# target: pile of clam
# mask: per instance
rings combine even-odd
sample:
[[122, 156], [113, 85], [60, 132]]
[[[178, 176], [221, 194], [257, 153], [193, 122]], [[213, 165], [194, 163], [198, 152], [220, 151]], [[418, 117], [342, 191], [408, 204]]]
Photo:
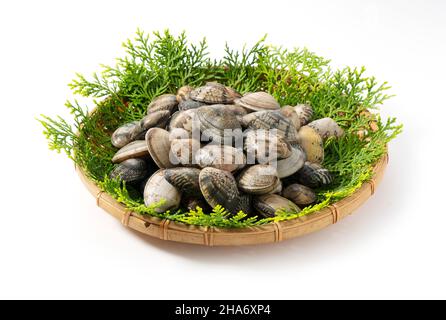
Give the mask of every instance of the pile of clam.
[[312, 121], [313, 111], [308, 104], [281, 107], [274, 97], [265, 92], [248, 93], [242, 96], [233, 89], [213, 81], [200, 88], [181, 87], [176, 94], [162, 94], [149, 104], [146, 116], [141, 120], [126, 124], [116, 130], [111, 137], [112, 144], [119, 149], [112, 160], [116, 165], [110, 175], [136, 187], [142, 193], [145, 205], [153, 207], [159, 213], [180, 208], [194, 209], [198, 206], [206, 212], [219, 204], [232, 214], [242, 211], [249, 215], [274, 216], [277, 210], [298, 211], [316, 201], [314, 189], [330, 184], [333, 179], [331, 174], [321, 166], [324, 159], [323, 141], [330, 137], [340, 137], [344, 132], [332, 118], [325, 118]]

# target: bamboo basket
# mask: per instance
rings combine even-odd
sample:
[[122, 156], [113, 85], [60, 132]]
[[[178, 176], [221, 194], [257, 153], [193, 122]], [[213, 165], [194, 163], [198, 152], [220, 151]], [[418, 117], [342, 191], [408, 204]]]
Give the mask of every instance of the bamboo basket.
[[205, 227], [189, 225], [155, 217], [145, 216], [132, 212], [109, 195], [99, 189], [97, 185], [87, 177], [84, 171], [77, 166], [76, 169], [82, 181], [89, 191], [96, 199], [96, 204], [110, 214], [121, 221], [123, 225], [149, 236], [165, 240], [209, 246], [235, 246], [274, 243], [311, 233], [336, 223], [352, 213], [374, 194], [375, 189], [382, 179], [389, 158], [387, 152], [374, 166], [372, 179], [364, 184], [351, 195], [321, 210], [300, 218], [258, 226], [238, 229], [231, 229], [212, 227]]

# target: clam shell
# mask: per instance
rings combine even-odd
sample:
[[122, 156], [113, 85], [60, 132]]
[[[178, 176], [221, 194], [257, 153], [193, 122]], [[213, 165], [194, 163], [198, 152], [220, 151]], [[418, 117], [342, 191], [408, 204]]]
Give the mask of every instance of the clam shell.
[[282, 159], [290, 157], [292, 153], [292, 147], [285, 139], [273, 131], [259, 129], [261, 130], [248, 130], [245, 134], [244, 149], [247, 155], [248, 163], [254, 163], [254, 160], [261, 164], [267, 164], [278, 159]]
[[242, 168], [246, 165], [246, 157], [242, 151], [231, 146], [225, 145], [217, 145], [211, 144], [202, 148], [196, 153], [195, 158], [199, 166], [203, 168], [207, 167], [211, 167], [231, 172], [235, 171]]
[[250, 194], [256, 195], [267, 194], [277, 190], [280, 185], [280, 180], [276, 168], [269, 165], [263, 165], [259, 164], [247, 168], [240, 173], [237, 179], [239, 189], [244, 192]]
[[170, 168], [165, 170], [164, 176], [167, 181], [179, 190], [184, 193], [190, 195], [194, 195], [196, 196], [201, 194], [199, 183], [199, 175], [201, 170], [196, 168], [176, 167], [178, 168]]
[[230, 92], [222, 85], [217, 83], [207, 83], [205, 86], [194, 89], [190, 94], [190, 98], [193, 100], [210, 104], [229, 104], [233, 102], [234, 98]]
[[169, 127], [170, 129], [175, 128], [180, 128], [184, 129], [190, 133], [192, 133], [193, 120], [194, 121], [196, 121], [196, 126], [198, 129], [199, 125], [198, 117], [196, 117], [196, 115], [197, 109], [189, 109], [191, 110], [179, 111], [173, 114], [170, 122]]
[[176, 100], [177, 98], [178, 103], [180, 103], [189, 99], [190, 97], [190, 93], [194, 88], [188, 85], [187, 85], [179, 88], [176, 95]]
[[313, 111], [312, 107], [308, 104], [299, 104], [295, 106], [294, 109], [300, 120], [301, 124], [301, 126], [308, 124], [313, 116]]
[[177, 100], [176, 95], [172, 94], [163, 94], [154, 99], [148, 106], [147, 111], [148, 114], [158, 111], [165, 110], [167, 110], [172, 113], [178, 104]]
[[226, 105], [226, 109], [227, 109], [233, 113], [236, 117], [242, 117], [249, 113], [248, 112], [245, 108], [244, 108], [238, 105], [234, 105], [235, 104], [231, 105]]
[[199, 176], [199, 182], [201, 191], [208, 204], [213, 208], [218, 205], [222, 206], [229, 212], [233, 214], [237, 214], [241, 207], [246, 207], [246, 198], [241, 198], [237, 186], [236, 180], [230, 172], [209, 167], [202, 169]]
[[234, 89], [230, 87], [227, 86], [225, 87], [230, 97], [232, 97], [234, 100], [237, 99], [241, 98], [242, 96], [239, 92]]
[[297, 181], [301, 184], [311, 188], [318, 188], [330, 184], [333, 180], [333, 178], [329, 171], [321, 166], [321, 165], [316, 163], [312, 163], [307, 161], [301, 169], [296, 173], [295, 177]]
[[294, 107], [288, 105], [281, 108], [280, 111], [284, 116], [288, 118], [298, 131], [301, 126], [301, 120], [297, 113], [295, 111]]
[[152, 128], [147, 131], [145, 138], [148, 150], [153, 160], [159, 168], [169, 168], [175, 166], [170, 160], [170, 150], [171, 146], [170, 135], [168, 131], [160, 128]]
[[321, 164], [324, 159], [324, 148], [323, 141], [321, 137], [316, 130], [308, 126], [304, 126], [299, 129], [298, 135], [298, 140], [300, 145], [305, 152], [307, 157], [307, 161]]
[[306, 156], [304, 151], [297, 145], [292, 147], [292, 153], [290, 157], [277, 161], [277, 170], [279, 178], [284, 178], [292, 175], [302, 168], [306, 160]]
[[110, 174], [110, 178], [115, 179], [119, 177], [122, 181], [124, 181], [128, 183], [137, 181], [143, 179], [147, 177], [148, 173], [147, 165], [145, 161], [141, 159], [129, 159], [124, 161], [119, 164], [112, 170]]
[[196, 164], [195, 154], [200, 150], [201, 145], [199, 141], [194, 139], [172, 139], [170, 147], [170, 162], [176, 165], [191, 166]]
[[261, 216], [266, 217], [275, 217], [277, 210], [283, 210], [295, 212], [300, 212], [300, 208], [295, 204], [289, 200], [285, 198], [275, 194], [267, 194], [265, 195], [261, 195], [254, 198], [253, 203], [254, 208]]
[[178, 109], [181, 111], [189, 110], [192, 109], [196, 109], [204, 105], [206, 105], [205, 103], [197, 101], [190, 99], [189, 99], [181, 101], [178, 105]]
[[344, 131], [336, 122], [336, 121], [331, 118], [325, 117], [327, 118], [323, 118], [316, 120], [315, 120], [309, 123], [308, 126], [309, 127], [313, 128], [324, 140], [330, 137], [334, 137], [337, 138], [341, 137], [344, 133]]
[[246, 127], [254, 130], [259, 129], [269, 130], [273, 129], [277, 129], [277, 133], [291, 143], [297, 142], [297, 131], [296, 129], [289, 119], [284, 116], [280, 111], [259, 111], [250, 113], [242, 118], [242, 124]]
[[147, 130], [153, 127], [165, 127], [168, 120], [169, 120], [170, 116], [170, 111], [166, 110], [161, 110], [159, 111], [151, 112], [141, 120], [140, 124], [143, 130]]
[[282, 195], [284, 197], [292, 201], [296, 204], [301, 207], [304, 207], [313, 203], [316, 201], [316, 195], [314, 191], [310, 188], [300, 184], [291, 184], [283, 190]]
[[[204, 139], [208, 138], [213, 141], [217, 143], [222, 143], [222, 141], [225, 136], [225, 130], [235, 130], [237, 129], [241, 131], [241, 127], [239, 122], [234, 114], [223, 105], [219, 104], [221, 105], [204, 106], [197, 109], [196, 114], [198, 118], [200, 125], [200, 129], [203, 134]], [[225, 137], [232, 140], [232, 135]], [[233, 131], [229, 131], [230, 135]]]
[[258, 111], [265, 110], [276, 110], [280, 108], [279, 104], [273, 96], [268, 93], [264, 92], [256, 92], [254, 93], [248, 93], [236, 101], [236, 104], [250, 110]]
[[135, 158], [144, 157], [149, 155], [146, 142], [143, 140], [138, 140], [130, 143], [123, 147], [119, 150], [117, 152], [113, 157], [112, 160], [113, 163], [119, 163], [126, 160], [131, 158]]
[[135, 140], [144, 130], [141, 126], [140, 121], [136, 121], [129, 123], [125, 124], [114, 131], [113, 135], [112, 133], [111, 141], [114, 147], [121, 148], [123, 147], [129, 143]]
[[166, 211], [178, 208], [181, 200], [181, 194], [179, 190], [172, 185], [165, 179], [164, 174], [165, 170], [161, 169], [156, 172], [150, 177], [145, 186], [144, 191], [144, 202], [146, 206], [151, 207], [149, 206], [160, 204], [163, 200], [163, 204], [154, 208], [154, 211], [158, 213], [162, 213]]

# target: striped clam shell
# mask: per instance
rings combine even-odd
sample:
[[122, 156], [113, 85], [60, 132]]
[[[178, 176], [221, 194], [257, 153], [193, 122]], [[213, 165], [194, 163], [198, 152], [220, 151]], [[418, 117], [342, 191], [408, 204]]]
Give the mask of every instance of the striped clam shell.
[[148, 106], [147, 108], [147, 112], [148, 114], [159, 111], [164, 110], [166, 110], [172, 113], [176, 107], [177, 107], [178, 103], [176, 95], [172, 94], [163, 94], [154, 99]]
[[268, 93], [264, 92], [255, 92], [253, 93], [248, 93], [239, 99], [236, 100], [236, 104], [250, 110], [256, 111], [267, 110], [277, 110], [281, 107], [274, 97]]
[[276, 168], [272, 166], [268, 165], [254, 165], [249, 167], [244, 170], [238, 175], [237, 180], [238, 186], [240, 190], [246, 193], [255, 195], [266, 194], [270, 193], [277, 189], [281, 185]]
[[256, 211], [262, 216], [267, 218], [275, 216], [278, 210], [283, 210], [295, 212], [300, 212], [300, 208], [295, 204], [291, 201], [281, 196], [274, 194], [267, 194], [258, 196], [253, 199], [253, 206]]
[[312, 163], [307, 161], [301, 169], [296, 173], [295, 177], [298, 182], [303, 185], [312, 188], [318, 188], [327, 185], [333, 182], [333, 178], [329, 171], [321, 166], [321, 165], [316, 163]]
[[194, 196], [200, 195], [199, 176], [201, 170], [196, 168], [184, 167], [178, 167], [166, 169], [164, 175], [166, 180], [180, 191], [190, 195], [196, 195]]
[[118, 178], [128, 183], [137, 181], [142, 180], [148, 176], [148, 170], [147, 165], [145, 161], [141, 159], [129, 159], [120, 163], [111, 171], [110, 176], [111, 179], [115, 179]]
[[112, 160], [113, 163], [119, 163], [128, 159], [133, 158], [145, 157], [149, 155], [146, 142], [143, 140], [138, 140], [130, 143], [123, 147], [119, 150], [116, 153], [113, 157]]

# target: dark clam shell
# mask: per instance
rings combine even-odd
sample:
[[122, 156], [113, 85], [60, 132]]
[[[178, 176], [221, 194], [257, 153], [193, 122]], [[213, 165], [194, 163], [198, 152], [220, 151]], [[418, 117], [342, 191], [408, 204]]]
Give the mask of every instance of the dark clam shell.
[[232, 174], [226, 171], [214, 168], [208, 167], [201, 170], [199, 177], [199, 183], [201, 191], [208, 204], [213, 208], [218, 205], [223, 206], [229, 213], [236, 214], [241, 208], [246, 206], [246, 199], [241, 203], [240, 194], [238, 190], [236, 181]]
[[145, 131], [153, 127], [159, 127], [163, 128], [166, 124], [170, 117], [170, 111], [166, 110], [159, 110], [161, 111], [152, 112], [150, 113], [141, 120], [141, 126]]
[[187, 195], [187, 194], [182, 197], [181, 204], [183, 207], [189, 210], [197, 210], [197, 206], [198, 207], [202, 209], [204, 213], [208, 213], [213, 210], [212, 209], [208, 204], [205, 199], [198, 194], [194, 196], [192, 195]]
[[253, 201], [253, 206], [256, 211], [262, 216], [267, 218], [275, 216], [278, 210], [283, 210], [296, 212], [300, 212], [300, 208], [292, 202], [285, 198], [275, 194], [266, 194], [268, 195], [263, 195], [255, 197]]
[[148, 114], [163, 110], [167, 110], [171, 113], [173, 112], [176, 107], [177, 107], [178, 103], [176, 95], [172, 94], [164, 94], [156, 98], [149, 104], [147, 108], [147, 112]]
[[199, 175], [201, 170], [196, 168], [182, 167], [177, 167], [175, 168], [170, 168], [165, 170], [164, 175], [165, 179], [179, 190], [187, 194], [192, 195], [200, 195]]
[[333, 181], [333, 178], [329, 171], [320, 165], [316, 163], [312, 163], [307, 161], [301, 169], [295, 174], [294, 178], [301, 184], [308, 187], [313, 188], [317, 188], [328, 185]]
[[315, 192], [310, 188], [296, 183], [290, 185], [283, 190], [282, 195], [284, 197], [292, 201], [299, 206], [302, 207], [309, 205], [315, 202], [316, 200], [316, 196]]
[[114, 179], [119, 178], [123, 181], [128, 183], [137, 181], [145, 179], [148, 175], [148, 170], [147, 165], [145, 161], [141, 159], [129, 159], [122, 162], [115, 167], [110, 174], [110, 178]]
[[149, 154], [146, 142], [143, 140], [138, 140], [130, 143], [125, 146], [119, 150], [117, 152], [113, 157], [112, 160], [113, 163], [119, 163], [128, 159], [133, 158], [137, 158], [142, 157], [149, 156]]

